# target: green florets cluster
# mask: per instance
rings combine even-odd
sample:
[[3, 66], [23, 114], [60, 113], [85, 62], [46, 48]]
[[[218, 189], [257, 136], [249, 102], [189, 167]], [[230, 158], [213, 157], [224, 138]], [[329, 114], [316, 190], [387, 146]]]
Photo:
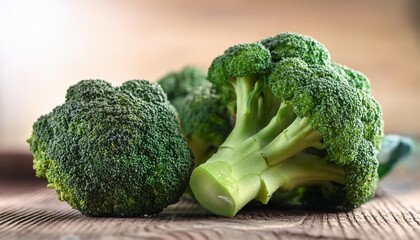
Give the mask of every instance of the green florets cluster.
[[188, 66], [178, 72], [170, 72], [155, 84], [142, 80], [127, 81], [117, 88], [102, 80], [84, 80], [69, 88], [64, 103], [36, 120], [29, 142], [34, 158], [33, 165], [37, 176], [47, 178], [49, 187], [55, 189], [59, 198], [84, 214], [92, 216], [135, 216], [158, 213], [168, 205], [176, 202], [186, 190], [205, 208], [216, 215], [233, 216], [250, 202], [277, 205], [298, 204], [305, 207], [347, 210], [358, 207], [373, 197], [380, 177], [386, 175], [395, 164], [412, 152], [411, 140], [400, 136], [384, 136], [381, 106], [372, 95], [370, 82], [363, 74], [350, 68], [331, 61], [330, 54], [323, 44], [310, 37], [294, 33], [283, 33], [254, 43], [233, 45], [212, 61], [207, 74], [195, 66]]
[[28, 141], [34, 156], [34, 168], [38, 177], [47, 177], [49, 187], [55, 189], [60, 200], [66, 201], [74, 208], [87, 215], [94, 216], [136, 216], [157, 213], [170, 204], [175, 203], [185, 191], [193, 164], [191, 154], [178, 129], [177, 120], [161, 87], [143, 80], [134, 80], [126, 82], [120, 87], [113, 87], [103, 80], [86, 80], [68, 88], [65, 103], [57, 107], [50, 113], [39, 118], [34, 124], [32, 136]]
[[232, 120], [232, 114], [224, 102], [220, 94], [207, 79], [206, 74], [196, 67], [192, 66], [187, 66], [179, 72], [173, 72], [158, 80], [158, 82], [167, 94], [170, 101], [175, 108], [180, 122], [181, 131], [189, 146], [194, 156], [195, 167], [204, 162], [213, 154], [228, 135], [233, 127]]
[[[227, 49], [224, 54], [214, 59], [209, 69], [209, 80], [225, 95], [226, 105], [234, 105], [236, 119], [234, 128], [215, 154], [204, 164], [194, 170], [190, 181], [190, 185], [197, 200], [214, 214], [232, 216], [251, 200], [267, 203], [275, 192], [299, 192], [299, 201], [315, 203], [320, 207], [326, 207], [350, 209], [359, 206], [373, 196], [378, 182], [378, 162], [376, 158], [383, 133], [382, 109], [370, 94], [370, 85], [368, 79], [358, 72], [330, 61], [330, 54], [324, 46], [312, 38], [292, 33], [285, 33], [254, 43], [237, 45]], [[319, 192], [307, 196], [309, 192]]]

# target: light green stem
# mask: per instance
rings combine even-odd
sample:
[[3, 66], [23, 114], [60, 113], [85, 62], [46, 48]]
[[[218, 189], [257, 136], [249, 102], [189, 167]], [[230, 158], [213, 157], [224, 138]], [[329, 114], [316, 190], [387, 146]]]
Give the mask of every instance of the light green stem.
[[220, 147], [221, 148], [231, 148], [242, 142], [249, 137], [255, 133], [257, 129], [258, 109], [258, 96], [257, 96], [260, 86], [252, 77], [244, 77], [238, 78], [232, 82], [233, 87], [236, 94], [236, 120], [235, 125], [232, 131]]
[[255, 153], [247, 157], [239, 159], [213, 159], [215, 155], [206, 162], [195, 169], [192, 174], [190, 180], [190, 186], [198, 202], [209, 211], [217, 215], [226, 216], [233, 216], [248, 203], [259, 195], [261, 187], [261, 181], [260, 174], [268, 168], [267, 164], [263, 157], [257, 153]]
[[286, 104], [281, 104], [280, 108], [279, 108], [277, 113], [266, 126], [257, 133], [250, 137], [231, 149], [235, 153], [240, 154], [236, 156], [246, 156], [252, 153], [260, 150], [268, 144], [284, 130], [296, 117], [293, 112], [291, 106]]
[[344, 184], [346, 176], [343, 168], [335, 164], [331, 163], [320, 157], [308, 154], [300, 153], [288, 159], [273, 167], [269, 168], [261, 174], [262, 184], [260, 193], [257, 199], [265, 204], [268, 202], [274, 192], [278, 190], [285, 191], [289, 191], [299, 186], [312, 185], [322, 185], [326, 182], [335, 182]]
[[267, 158], [268, 163], [272, 166], [276, 165], [282, 161], [291, 157], [305, 149], [309, 147], [315, 147], [319, 149], [324, 148], [321, 142], [322, 136], [309, 124], [309, 120], [306, 118], [300, 118], [298, 117], [280, 134], [262, 150]]

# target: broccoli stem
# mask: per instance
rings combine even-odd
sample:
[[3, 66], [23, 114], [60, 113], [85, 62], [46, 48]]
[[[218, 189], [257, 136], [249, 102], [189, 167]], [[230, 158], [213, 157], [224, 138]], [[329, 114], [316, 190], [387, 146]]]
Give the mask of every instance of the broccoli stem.
[[263, 203], [267, 204], [273, 194], [278, 190], [285, 192], [292, 190], [299, 186], [312, 185], [328, 185], [332, 182], [344, 184], [346, 176], [344, 168], [329, 162], [325, 158], [305, 153], [300, 153], [274, 166], [269, 168], [261, 174], [262, 184], [260, 194], [256, 199]]
[[234, 159], [214, 159], [213, 157], [204, 164], [195, 169], [191, 177], [190, 185], [199, 203], [214, 214], [225, 216], [234, 216], [241, 208], [254, 199], [258, 200], [265, 204], [267, 203], [271, 196], [276, 190], [287, 191], [298, 186], [309, 185], [325, 185], [332, 181], [344, 184], [345, 180], [345, 172], [343, 168], [331, 163], [320, 157], [302, 153], [281, 162], [280, 164], [273, 166], [268, 165], [261, 151], [257, 151], [245, 157]]
[[[295, 116], [292, 110], [292, 106], [288, 104], [282, 103], [276, 115], [271, 120], [268, 125], [252, 136], [231, 148], [232, 151], [243, 157], [253, 152], [261, 150], [261, 154], [265, 157], [269, 165], [275, 165], [309, 147], [314, 147], [320, 149], [324, 148], [321, 142], [322, 137], [310, 124], [308, 118], [300, 118]], [[221, 153], [222, 157], [225, 153]]]
[[254, 141], [258, 142], [263, 148], [272, 141], [292, 123], [295, 118], [292, 108], [289, 104], [282, 103], [278, 109], [277, 113], [271, 120], [268, 124], [252, 137]]
[[280, 99], [279, 99], [273, 95], [272, 91], [266, 85], [261, 92], [261, 93], [258, 100], [258, 130], [260, 130], [266, 126], [270, 121], [278, 112], [281, 103]]
[[244, 158], [220, 158], [215, 158], [215, 156], [222, 157], [216, 153], [205, 163], [197, 167], [193, 172], [190, 179], [190, 185], [195, 197], [199, 203], [211, 212], [218, 215], [227, 216], [233, 216], [244, 206], [249, 202], [258, 196], [261, 188], [261, 183], [260, 174], [269, 167], [262, 156], [254, 154]]
[[322, 137], [311, 125], [308, 118], [303, 118], [297, 117], [292, 123], [277, 136], [268, 144], [262, 149], [262, 151], [266, 157], [268, 163], [273, 166], [288, 158], [289, 158], [305, 149], [310, 147], [314, 147], [318, 149], [322, 149], [323, 145], [321, 141]]
[[[286, 191], [301, 185], [326, 185], [332, 182], [344, 183], [345, 174], [342, 168], [330, 163], [318, 156], [300, 153], [304, 149], [311, 147], [322, 149], [321, 136], [311, 125], [308, 119], [295, 116], [290, 105], [282, 102], [277, 113], [266, 126], [256, 133], [252, 134], [253, 130], [242, 134], [238, 131], [247, 125], [255, 126], [250, 123], [251, 118], [243, 120], [240, 116], [246, 118], [250, 116], [245, 113], [246, 108], [241, 108], [242, 104], [238, 104], [238, 113], [237, 121], [241, 123], [235, 126], [229, 145], [224, 144], [225, 148], [217, 152], [205, 163], [196, 168], [191, 175], [190, 185], [197, 200], [210, 211], [218, 215], [233, 216], [244, 206], [253, 199], [257, 199], [263, 203], [267, 203], [273, 193], [278, 189]], [[252, 92], [247, 94], [252, 97]]]
[[258, 94], [261, 88], [261, 83], [251, 76], [237, 78], [231, 82], [233, 87], [236, 94], [236, 120], [235, 125], [232, 131], [220, 147], [221, 148], [231, 148], [240, 143], [256, 132], [258, 115]]
[[257, 133], [245, 140], [240, 144], [233, 148], [233, 151], [240, 153], [245, 156], [251, 153], [259, 150], [263, 148], [268, 144], [275, 138], [287, 127], [292, 123], [295, 118], [295, 116], [290, 105], [282, 103], [276, 114], [267, 125], [263, 128]]

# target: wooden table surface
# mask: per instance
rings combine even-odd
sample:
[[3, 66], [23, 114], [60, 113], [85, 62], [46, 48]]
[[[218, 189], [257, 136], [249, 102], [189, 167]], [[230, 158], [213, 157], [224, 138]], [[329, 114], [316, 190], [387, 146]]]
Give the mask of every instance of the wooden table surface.
[[92, 239], [241, 239], [393, 239], [420, 239], [420, 154], [416, 154], [398, 166], [396, 170], [382, 181], [376, 197], [371, 201], [361, 207], [350, 212], [330, 212], [308, 211], [301, 209], [290, 209], [246, 208], [233, 218], [228, 218], [213, 216], [194, 202], [184, 198], [178, 203], [169, 207], [161, 213], [157, 215], [134, 218], [97, 218], [85, 217], [65, 203], [58, 200], [54, 191], [45, 187], [45, 182], [36, 182], [20, 181], [16, 182], [4, 181], [0, 183], [0, 239], [26, 239], [30, 240], [43, 239], [77, 240]]

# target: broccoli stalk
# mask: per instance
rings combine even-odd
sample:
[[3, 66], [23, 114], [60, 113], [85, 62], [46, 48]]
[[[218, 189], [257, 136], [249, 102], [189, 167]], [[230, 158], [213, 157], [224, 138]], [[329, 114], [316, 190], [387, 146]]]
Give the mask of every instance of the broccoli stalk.
[[[271, 40], [270, 51], [260, 43], [236, 45], [214, 60], [209, 70], [209, 80], [221, 89], [232, 89], [231, 94], [236, 94], [236, 123], [231, 133], [211, 158], [193, 171], [190, 181], [190, 186], [198, 202], [214, 214], [226, 216], [233, 216], [250, 201], [257, 200], [266, 204], [275, 191], [287, 191], [302, 186], [321, 188], [321, 195], [315, 200], [328, 207], [355, 208], [372, 197], [377, 184], [377, 141], [382, 135], [382, 120], [379, 105], [366, 93], [350, 84], [348, 80], [326, 63], [325, 58], [330, 56], [321, 44], [314, 44], [314, 39], [287, 34]], [[282, 43], [290, 41], [295, 44], [286, 44], [287, 50], [274, 52], [276, 41]], [[265, 102], [271, 106], [279, 106], [275, 110], [265, 107]], [[318, 149], [317, 154], [311, 153], [310, 149]], [[306, 51], [312, 47], [317, 51]], [[297, 59], [294, 55], [303, 57]]]

